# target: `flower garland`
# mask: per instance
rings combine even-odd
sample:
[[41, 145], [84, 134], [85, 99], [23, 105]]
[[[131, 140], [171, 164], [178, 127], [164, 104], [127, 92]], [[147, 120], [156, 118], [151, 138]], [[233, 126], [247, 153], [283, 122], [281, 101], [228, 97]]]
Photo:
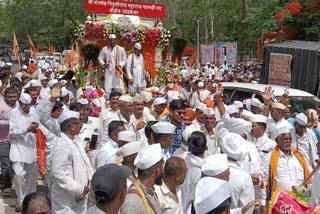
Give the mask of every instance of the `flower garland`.
[[96, 40], [99, 42], [107, 40], [110, 34], [115, 34], [119, 38], [125, 42], [128, 42], [132, 44], [139, 42], [148, 46], [165, 48], [169, 45], [173, 37], [172, 35], [172, 31], [166, 29], [152, 28], [146, 28], [142, 25], [136, 28], [134, 26], [128, 18], [119, 19], [118, 24], [110, 23], [105, 24], [100, 24], [92, 22], [86, 25], [77, 25], [73, 33], [76, 40], [81, 40], [92, 41]]
[[137, 42], [144, 43], [146, 38], [146, 32], [145, 28], [141, 27], [139, 27], [136, 32], [136, 38]]
[[161, 38], [161, 33], [160, 29], [154, 28], [149, 28], [147, 29], [146, 30], [146, 37], [145, 44], [149, 46], [156, 47], [158, 45]]
[[168, 45], [169, 47], [169, 44], [171, 36], [171, 32], [168, 30], [167, 30], [164, 28], [161, 32], [161, 37], [160, 41], [158, 45], [159, 46], [163, 48], [167, 47]]

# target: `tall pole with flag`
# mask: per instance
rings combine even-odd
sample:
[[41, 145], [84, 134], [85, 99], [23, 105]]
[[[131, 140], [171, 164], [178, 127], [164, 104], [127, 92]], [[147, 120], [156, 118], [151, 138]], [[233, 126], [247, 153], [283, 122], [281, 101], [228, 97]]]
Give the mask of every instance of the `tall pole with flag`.
[[31, 55], [32, 58], [36, 59], [37, 57], [37, 53], [38, 53], [37, 49], [32, 40], [29, 34], [27, 32], [27, 35], [30, 47]]
[[22, 67], [21, 65], [20, 50], [18, 42], [16, 37], [16, 33], [14, 31], [13, 34], [13, 51], [16, 58], [19, 64], [19, 67], [20, 71]]

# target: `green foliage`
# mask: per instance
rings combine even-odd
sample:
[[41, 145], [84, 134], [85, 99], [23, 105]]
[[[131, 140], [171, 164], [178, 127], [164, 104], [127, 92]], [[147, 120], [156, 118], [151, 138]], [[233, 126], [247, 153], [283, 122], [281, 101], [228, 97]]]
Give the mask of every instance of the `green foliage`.
[[61, 51], [71, 45], [72, 40], [72, 31], [73, 27], [72, 20], [80, 20], [81, 22], [85, 19], [84, 6], [84, 1], [73, 0], [69, 1], [61, 0], [17, 0], [13, 1], [8, 1], [8, 3], [4, 5], [0, 5], [0, 43], [11, 43], [12, 39], [12, 32], [16, 31], [18, 42], [28, 46], [27, 37], [28, 32], [36, 44], [41, 44], [45, 46], [52, 43], [57, 49]]

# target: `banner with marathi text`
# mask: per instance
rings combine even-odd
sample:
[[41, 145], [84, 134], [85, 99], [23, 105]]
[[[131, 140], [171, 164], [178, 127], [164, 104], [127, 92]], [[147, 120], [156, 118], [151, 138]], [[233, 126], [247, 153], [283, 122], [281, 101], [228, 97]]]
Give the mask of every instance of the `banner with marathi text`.
[[269, 72], [269, 84], [274, 84], [278, 85], [291, 86], [291, 65], [293, 57], [292, 55], [288, 54], [275, 53], [271, 53], [270, 57]]
[[149, 18], [161, 18], [161, 19], [165, 18], [165, 12], [166, 9], [164, 4], [155, 4], [139, 2], [133, 2], [114, 0], [85, 0], [85, 11], [88, 12], [94, 13], [111, 14], [117, 14], [130, 15]]
[[210, 44], [201, 44], [200, 47], [201, 52], [200, 54], [201, 58], [200, 62], [202, 63], [200, 64], [206, 64], [208, 62], [214, 62], [215, 52], [214, 43]]

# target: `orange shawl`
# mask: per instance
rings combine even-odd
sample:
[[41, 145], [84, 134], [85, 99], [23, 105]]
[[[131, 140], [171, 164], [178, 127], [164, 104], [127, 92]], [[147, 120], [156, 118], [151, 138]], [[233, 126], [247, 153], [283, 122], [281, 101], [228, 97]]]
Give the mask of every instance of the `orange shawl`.
[[[270, 195], [275, 189], [276, 181], [275, 179], [277, 170], [278, 162], [280, 155], [280, 148], [277, 146], [276, 146], [273, 151], [271, 155], [270, 163], [269, 184], [268, 188]], [[310, 174], [310, 172], [307, 163], [304, 158], [302, 154], [294, 147], [291, 148], [291, 149], [293, 153], [296, 157], [301, 165], [304, 171], [304, 178], [306, 179]]]
[[36, 141], [37, 153], [37, 157], [39, 169], [40, 173], [41, 172], [45, 171], [46, 167], [45, 160], [46, 156], [45, 152], [46, 146], [46, 139], [42, 131], [38, 128], [37, 130]]

